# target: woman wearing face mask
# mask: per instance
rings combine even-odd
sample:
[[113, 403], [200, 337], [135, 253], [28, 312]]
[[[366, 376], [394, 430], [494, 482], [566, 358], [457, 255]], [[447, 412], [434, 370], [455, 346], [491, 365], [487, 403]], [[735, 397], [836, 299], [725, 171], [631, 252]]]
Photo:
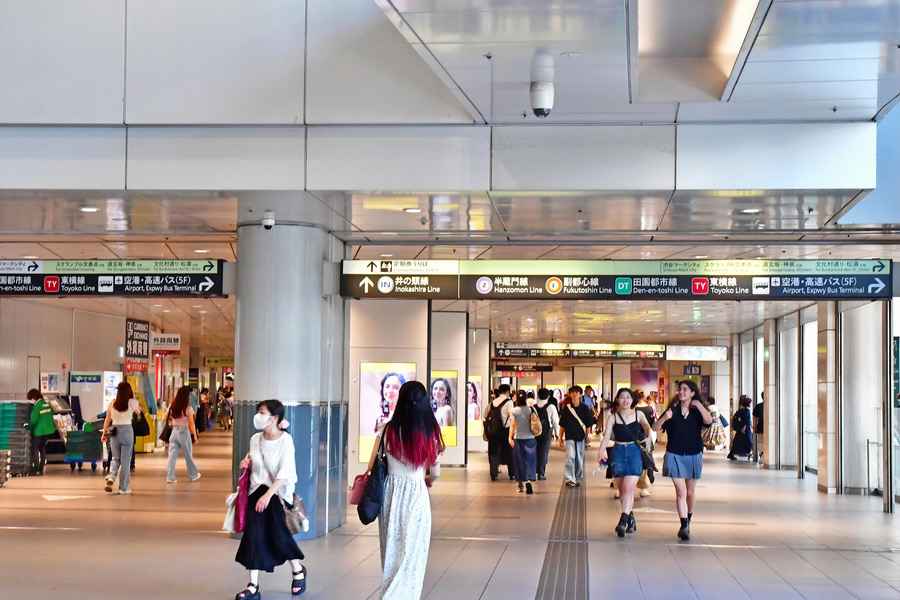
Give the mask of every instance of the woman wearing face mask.
[[[600, 445], [598, 460], [602, 467], [608, 460], [617, 488], [620, 492], [621, 514], [619, 522], [615, 529], [618, 537], [624, 537], [626, 533], [636, 532], [636, 524], [633, 512], [634, 490], [644, 469], [642, 456], [638, 446], [642, 437], [647, 452], [651, 451], [650, 425], [643, 413], [635, 408], [634, 392], [627, 388], [621, 388], [617, 392], [612, 410], [604, 429], [605, 433]], [[613, 448], [606, 450], [611, 438], [615, 443]]]
[[250, 485], [245, 528], [235, 560], [249, 570], [250, 581], [246, 589], [235, 595], [236, 600], [257, 600], [261, 598], [258, 582], [259, 571], [273, 572], [275, 568], [289, 561], [292, 569], [291, 595], [301, 595], [306, 589], [306, 569], [300, 562], [304, 557], [286, 525], [282, 500], [289, 505], [293, 500], [294, 487], [297, 481], [294, 443], [291, 436], [285, 431], [289, 423], [284, 419], [284, 406], [277, 400], [267, 400], [259, 403], [253, 421], [254, 427], [260, 431], [251, 438], [249, 452], [240, 464], [241, 469], [250, 468]]
[[374, 430], [378, 434], [382, 429], [385, 423], [389, 421], [395, 409], [398, 400], [399, 390], [402, 385], [406, 382], [405, 378], [399, 373], [392, 372], [385, 375], [381, 381], [380, 386], [380, 390], [381, 398], [380, 402], [381, 416], [377, 419]]
[[667, 443], [663, 469], [663, 476], [671, 477], [676, 491], [676, 505], [681, 523], [677, 536], [685, 541], [690, 539], [690, 523], [694, 509], [696, 485], [702, 474], [702, 454], [704, 447], [701, 430], [712, 422], [712, 418], [702, 401], [698, 386], [690, 380], [680, 382], [677, 396], [660, 418], [653, 424], [653, 430], [658, 432], [664, 428], [667, 433]]
[[438, 378], [433, 381], [432, 386], [432, 406], [436, 420], [440, 426], [454, 426], [454, 412], [452, 408], [452, 394], [449, 382], [443, 378]]

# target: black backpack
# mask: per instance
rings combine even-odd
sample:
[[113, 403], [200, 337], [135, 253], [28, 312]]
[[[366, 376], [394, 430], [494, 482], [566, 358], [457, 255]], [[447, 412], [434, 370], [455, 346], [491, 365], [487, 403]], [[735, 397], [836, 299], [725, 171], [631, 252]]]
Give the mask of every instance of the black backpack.
[[542, 428], [542, 434], [537, 437], [544, 438], [551, 435], [551, 430], [549, 417], [548, 412], [549, 403], [542, 408], [538, 405], [534, 406], [539, 416], [541, 422]]
[[488, 414], [485, 420], [485, 432], [488, 437], [492, 438], [500, 436], [505, 428], [502, 415], [502, 409], [505, 404], [512, 400], [508, 399], [499, 406], [495, 406], [491, 404]]

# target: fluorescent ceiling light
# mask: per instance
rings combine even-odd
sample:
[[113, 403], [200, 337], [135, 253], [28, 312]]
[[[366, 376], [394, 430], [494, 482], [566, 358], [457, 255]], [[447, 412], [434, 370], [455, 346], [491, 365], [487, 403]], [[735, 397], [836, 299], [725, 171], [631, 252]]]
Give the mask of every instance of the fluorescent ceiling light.
[[389, 258], [395, 256], [392, 254], [388, 253], [387, 253], [380, 254], [380, 257], [385, 258]]
[[698, 255], [694, 256], [694, 259], [707, 259], [709, 258], [708, 255]]
[[410, 214], [418, 214], [423, 212], [422, 208], [409, 207], [408, 208], [404, 208], [403, 211]]
[[80, 211], [86, 213], [95, 213], [99, 212], [100, 209], [96, 207], [85, 206], [80, 208]]
[[200, 254], [204, 254], [209, 253], [209, 250], [207, 249], [197, 249], [193, 252]]
[[23, 259], [33, 260], [39, 258], [35, 255], [25, 255], [27, 256], [23, 256]]
[[748, 208], [746, 209], [742, 209], [740, 212], [744, 214], [759, 214], [762, 210], [758, 208]]

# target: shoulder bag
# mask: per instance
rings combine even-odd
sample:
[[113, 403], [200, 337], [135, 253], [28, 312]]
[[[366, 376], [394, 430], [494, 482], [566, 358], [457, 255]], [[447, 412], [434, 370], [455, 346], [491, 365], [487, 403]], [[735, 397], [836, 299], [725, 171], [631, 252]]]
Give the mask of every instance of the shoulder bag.
[[[291, 504], [286, 503], [281, 494], [276, 491], [275, 495], [284, 511], [286, 525], [292, 536], [309, 530], [309, 522], [308, 513], [301, 497], [295, 492], [293, 496]], [[276, 480], [275, 474], [273, 474], [262, 452], [262, 448], [260, 444], [260, 453], [262, 456], [264, 466], [274, 484]]]
[[132, 425], [135, 437], [142, 437], [150, 435], [150, 429], [149, 424], [145, 417], [143, 410], [140, 414], [134, 413], [132, 415]]
[[358, 515], [362, 524], [367, 525], [375, 521], [380, 514], [384, 498], [384, 488], [387, 471], [387, 462], [385, 451], [384, 433], [383, 431], [380, 441], [371, 469], [364, 477], [365, 485], [357, 506]]
[[578, 415], [574, 408], [570, 403], [567, 407], [567, 408], [576, 419], [580, 425], [582, 429], [586, 430], [586, 427], [583, 422]]
[[246, 519], [249, 490], [250, 469], [244, 469], [238, 481], [238, 487], [235, 492], [226, 497], [226, 506], [228, 507], [222, 529], [232, 533], [240, 533], [244, 531]]
[[637, 440], [628, 428], [623, 419], [622, 422], [632, 439], [632, 442], [640, 449], [644, 469], [650, 472], [657, 472], [658, 470], [653, 457]]
[[172, 432], [172, 419], [170, 415], [170, 411], [167, 411], [166, 419], [166, 423], [159, 436], [159, 440], [165, 443], [169, 442]]
[[530, 423], [530, 427], [532, 434], [536, 437], [541, 436], [543, 429], [541, 420], [539, 415], [533, 406], [531, 408]]

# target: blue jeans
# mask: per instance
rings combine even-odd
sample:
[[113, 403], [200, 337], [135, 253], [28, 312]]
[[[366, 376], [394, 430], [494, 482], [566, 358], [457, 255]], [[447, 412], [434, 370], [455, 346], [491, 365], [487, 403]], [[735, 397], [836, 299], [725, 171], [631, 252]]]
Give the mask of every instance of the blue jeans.
[[565, 479], [570, 482], [577, 483], [581, 481], [583, 477], [583, 467], [585, 444], [584, 440], [579, 441], [565, 440], [566, 452]]
[[176, 465], [179, 449], [183, 452], [189, 477], [192, 481], [198, 477], [198, 469], [192, 455], [192, 439], [188, 428], [184, 427], [177, 427], [172, 429], [172, 433], [169, 442], [169, 450], [166, 475], [167, 481], [175, 481], [175, 473]]
[[129, 489], [130, 479], [130, 468], [131, 458], [134, 451], [135, 438], [133, 427], [130, 425], [116, 425], [116, 435], [111, 438], [111, 462], [109, 478], [115, 480], [118, 476], [119, 486], [119, 490], [124, 492]]

